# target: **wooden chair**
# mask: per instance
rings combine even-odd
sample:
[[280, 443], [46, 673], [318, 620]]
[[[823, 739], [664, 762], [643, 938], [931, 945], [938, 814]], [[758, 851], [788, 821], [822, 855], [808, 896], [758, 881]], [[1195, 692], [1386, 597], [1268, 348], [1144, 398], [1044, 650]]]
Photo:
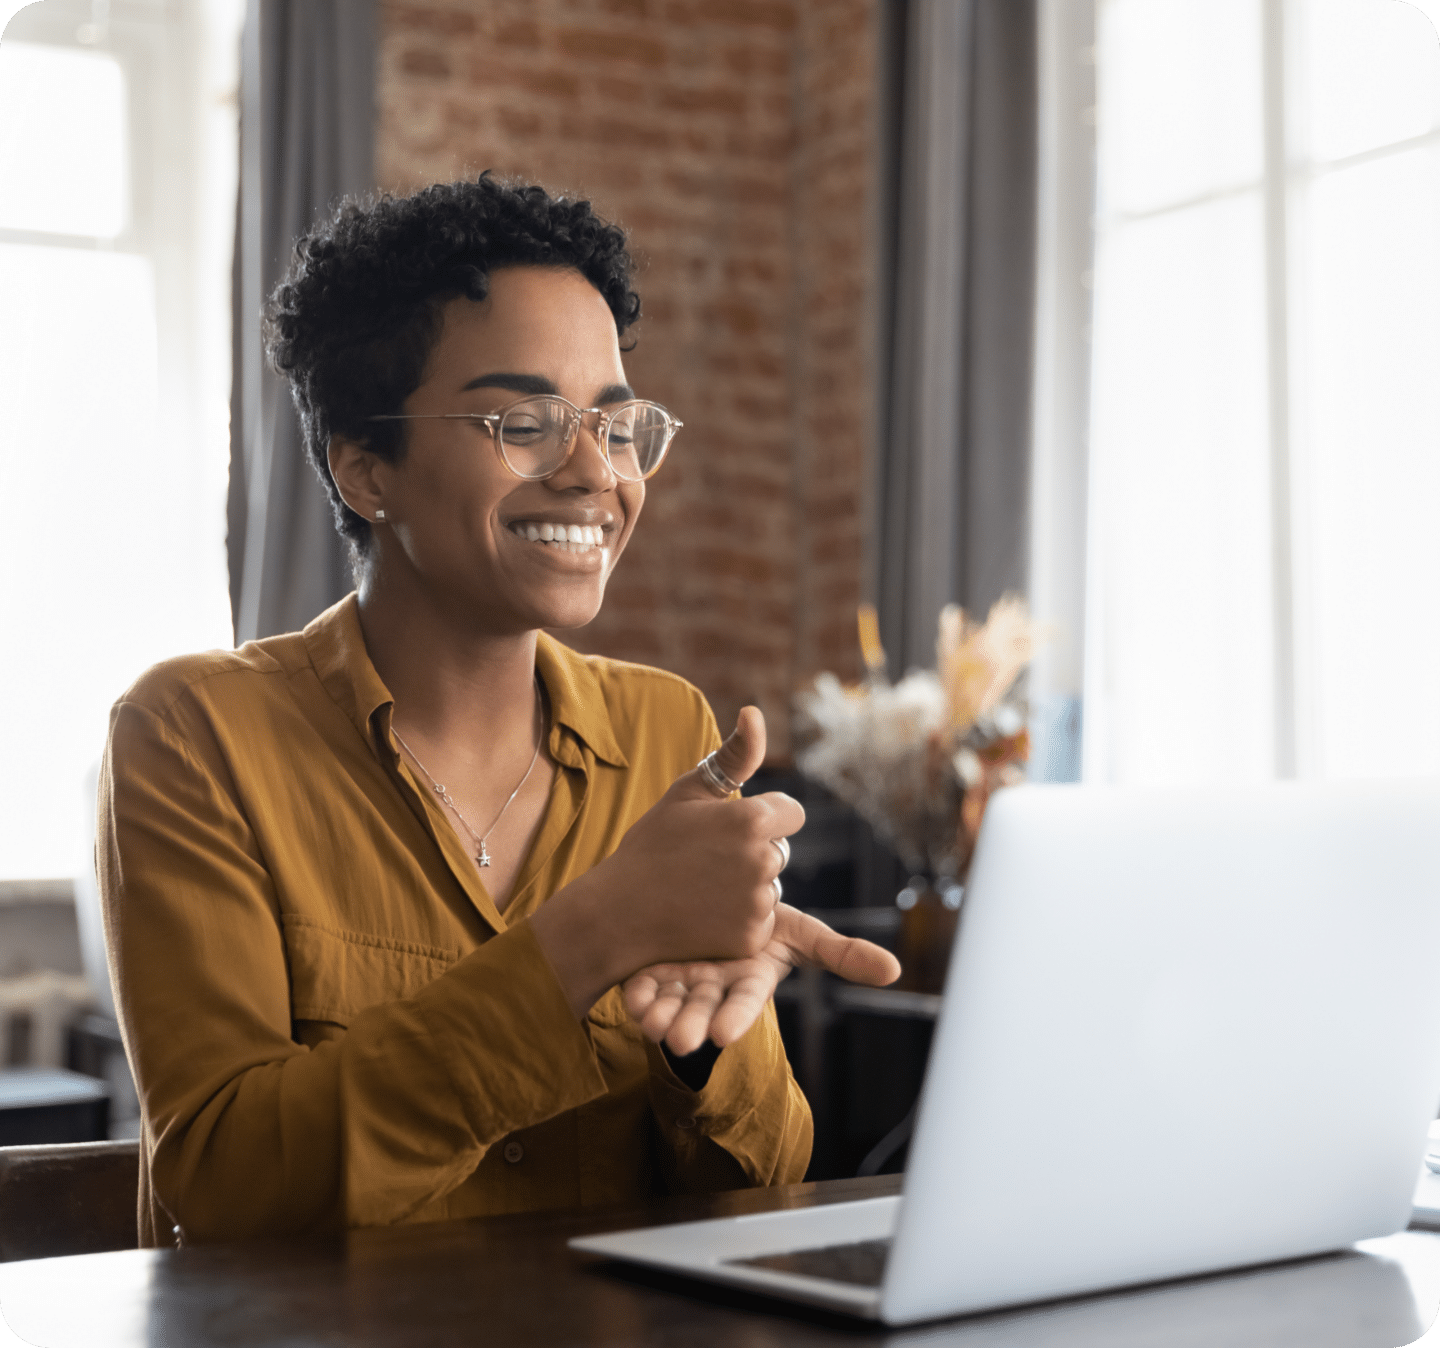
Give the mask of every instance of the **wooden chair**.
[[138, 1141], [110, 1141], [66, 1144], [0, 1147], [0, 1262], [133, 1248], [137, 1246]]

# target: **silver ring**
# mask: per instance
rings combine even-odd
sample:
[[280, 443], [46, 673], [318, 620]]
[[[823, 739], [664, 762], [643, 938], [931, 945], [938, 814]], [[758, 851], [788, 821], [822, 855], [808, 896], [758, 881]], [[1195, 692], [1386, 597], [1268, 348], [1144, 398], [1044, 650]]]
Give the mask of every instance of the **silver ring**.
[[775, 896], [775, 904], [777, 905], [782, 901], [783, 895], [783, 886], [778, 875], [772, 879], [771, 883]]
[[791, 853], [790, 845], [787, 838], [770, 839], [771, 844], [779, 850], [781, 857], [781, 869], [783, 870], [788, 864], [790, 859]]
[[716, 761], [719, 751], [717, 750], [701, 760], [697, 767], [705, 781], [719, 796], [727, 798], [741, 789], [741, 783], [734, 782], [718, 765]]

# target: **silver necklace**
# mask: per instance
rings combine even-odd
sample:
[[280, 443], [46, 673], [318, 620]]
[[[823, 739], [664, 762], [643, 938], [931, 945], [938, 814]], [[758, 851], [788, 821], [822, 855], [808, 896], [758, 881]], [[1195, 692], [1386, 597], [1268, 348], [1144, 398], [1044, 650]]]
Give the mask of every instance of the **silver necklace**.
[[534, 753], [525, 773], [500, 810], [484, 835], [477, 834], [463, 814], [446, 787], [435, 779], [392, 724], [392, 732], [430, 784], [435, 792], [454, 814], [476, 847], [475, 860], [480, 867], [490, 867], [491, 861], [487, 841], [531, 774], [538, 758], [543, 739], [543, 700], [537, 675], [536, 681], [537, 705], [541, 712], [541, 723]]

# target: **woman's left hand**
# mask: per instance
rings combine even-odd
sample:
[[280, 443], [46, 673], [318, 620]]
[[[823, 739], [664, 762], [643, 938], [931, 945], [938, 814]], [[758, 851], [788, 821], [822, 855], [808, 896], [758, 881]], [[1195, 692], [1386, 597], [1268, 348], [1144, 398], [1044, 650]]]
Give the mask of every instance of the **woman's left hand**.
[[780, 981], [798, 966], [819, 967], [852, 982], [881, 987], [894, 981], [902, 971], [896, 957], [871, 942], [838, 933], [819, 920], [781, 902], [774, 910], [775, 924], [770, 941], [757, 955], [745, 959], [653, 965], [636, 972], [621, 985], [627, 1009], [650, 1040], [665, 1043], [679, 1056], [695, 1051], [708, 1037], [721, 1048], [741, 1037], [757, 1019]]

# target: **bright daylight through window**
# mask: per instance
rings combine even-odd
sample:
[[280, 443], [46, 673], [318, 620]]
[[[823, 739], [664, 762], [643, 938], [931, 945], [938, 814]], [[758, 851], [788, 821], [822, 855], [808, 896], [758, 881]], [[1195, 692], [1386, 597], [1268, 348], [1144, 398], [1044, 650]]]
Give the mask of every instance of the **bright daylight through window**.
[[111, 703], [138, 673], [157, 659], [231, 641], [224, 553], [224, 498], [227, 467], [229, 256], [236, 172], [234, 89], [239, 7], [234, 3], [116, 3], [103, 7], [49, 0], [17, 14], [0, 44], [0, 393], [5, 422], [0, 484], [8, 520], [0, 535], [0, 627], [7, 635], [0, 690], [9, 713], [5, 780], [0, 785], [0, 880], [71, 877], [90, 865], [86, 815]]
[[1440, 39], [1422, 9], [1400, 0], [1100, 0], [1097, 15], [1098, 160], [1084, 776], [1105, 782], [1440, 773], [1440, 627], [1432, 617], [1440, 572], [1440, 220]]

